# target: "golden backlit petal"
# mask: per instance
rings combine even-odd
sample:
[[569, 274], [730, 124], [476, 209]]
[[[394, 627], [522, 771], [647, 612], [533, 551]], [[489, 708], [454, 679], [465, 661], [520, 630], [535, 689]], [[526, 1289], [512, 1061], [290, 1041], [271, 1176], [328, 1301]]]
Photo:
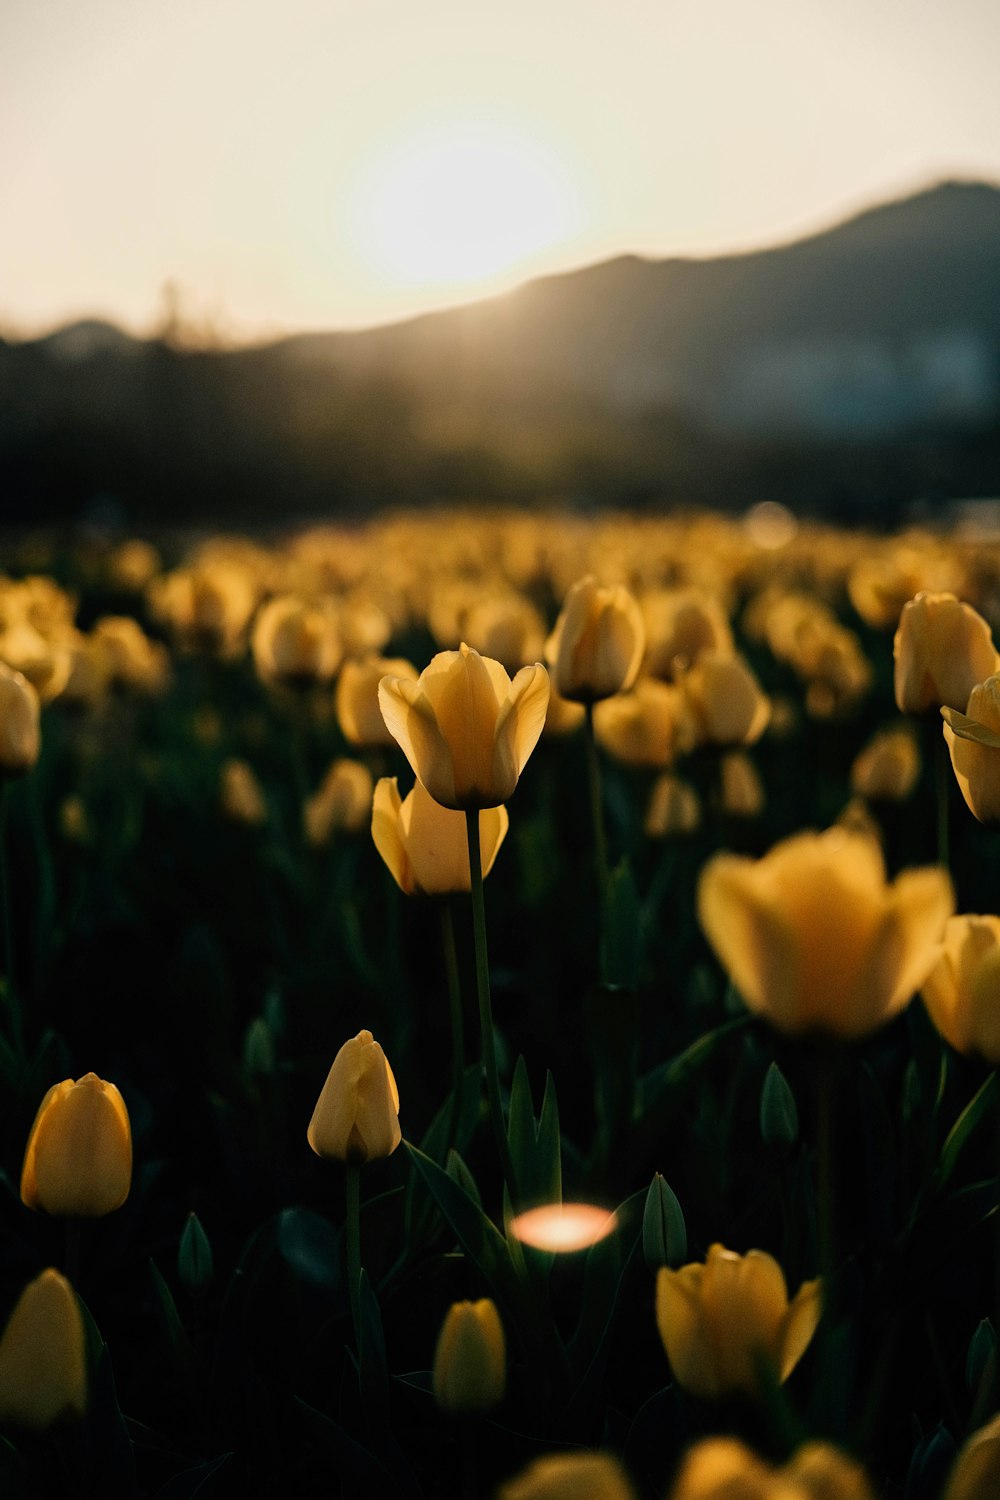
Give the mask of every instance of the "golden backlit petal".
[[483, 878], [490, 873], [501, 845], [506, 837], [509, 825], [509, 817], [505, 806], [500, 805], [494, 808], [481, 810], [479, 814], [481, 862]]
[[702, 871], [697, 890], [698, 915], [701, 926], [744, 1002], [753, 1011], [766, 1014], [777, 1026], [794, 1026], [795, 1018], [791, 1008], [794, 991], [796, 960], [793, 932], [769, 896], [758, 865], [745, 857], [722, 854], [713, 857]]
[[371, 826], [373, 842], [381, 857], [400, 889], [409, 894], [413, 894], [413, 878], [401, 834], [400, 817], [402, 804], [396, 778], [383, 777], [377, 782], [373, 797]]
[[656, 1288], [656, 1322], [673, 1374], [678, 1384], [696, 1396], [713, 1399], [720, 1391], [715, 1347], [705, 1319], [701, 1295], [705, 1265], [693, 1262], [675, 1271], [663, 1266], [658, 1270]]
[[404, 839], [415, 886], [428, 896], [470, 891], [471, 885], [466, 818], [463, 812], [441, 806], [418, 782], [405, 800], [403, 817]]
[[[444, 804], [455, 806], [496, 805], [505, 799], [514, 785], [506, 786], [490, 801], [497, 786], [494, 767], [497, 724], [500, 707], [490, 671], [480, 654], [466, 647], [454, 654], [451, 668], [427, 680], [427, 694], [433, 708], [440, 735], [453, 763], [454, 799]], [[421, 777], [434, 796], [434, 787]]]
[[398, 678], [383, 678], [379, 686], [379, 700], [387, 727], [399, 744], [418, 779], [436, 800], [445, 806], [456, 807], [455, 771], [451, 753], [443, 737], [433, 708], [418, 682], [414, 683]]
[[1000, 1492], [1000, 1416], [997, 1416], [967, 1439], [959, 1452], [951, 1470], [942, 1500], [994, 1500]]
[[955, 736], [963, 740], [970, 741], [991, 749], [1000, 749], [1000, 732], [972, 717], [948, 707], [942, 707], [941, 712], [942, 718]]
[[783, 1317], [779, 1353], [779, 1374], [782, 1381], [786, 1379], [798, 1363], [812, 1339], [821, 1318], [823, 1309], [822, 1284], [818, 1278], [802, 1284]]
[[512, 741], [513, 757], [519, 776], [537, 743], [545, 723], [550, 691], [549, 675], [541, 664], [536, 663], [520, 669], [511, 683], [509, 698], [510, 710], [504, 724], [512, 727]]
[[970, 1031], [971, 1042], [977, 1054], [993, 1067], [1000, 1063], [1000, 947], [995, 946], [982, 958], [971, 984], [969, 1006], [971, 1018]]
[[537, 1249], [558, 1252], [572, 1252], [586, 1248], [607, 1237], [616, 1227], [617, 1221], [614, 1212], [586, 1203], [547, 1204], [524, 1212], [511, 1219], [510, 1231], [517, 1239]]
[[709, 1438], [697, 1443], [686, 1455], [670, 1495], [670, 1500], [769, 1500], [773, 1473], [743, 1442], [732, 1438]]
[[954, 911], [954, 891], [948, 873], [938, 867], [904, 871], [890, 888], [885, 930], [880, 945], [881, 956], [878, 963], [886, 966], [876, 983], [887, 995], [887, 1015], [892, 1015], [905, 1006], [926, 978], [935, 960], [937, 948], [944, 934], [945, 924]]
[[87, 1400], [84, 1325], [78, 1301], [71, 1285], [57, 1270], [49, 1268], [25, 1288], [15, 1307], [0, 1340], [0, 1419], [40, 1433], [64, 1417], [83, 1415]]

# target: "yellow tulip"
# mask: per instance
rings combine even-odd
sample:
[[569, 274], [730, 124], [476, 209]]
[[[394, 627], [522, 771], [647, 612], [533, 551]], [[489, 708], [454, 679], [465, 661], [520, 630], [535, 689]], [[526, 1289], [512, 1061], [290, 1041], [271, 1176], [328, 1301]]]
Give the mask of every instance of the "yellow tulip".
[[359, 747], [389, 746], [394, 743], [381, 712], [378, 693], [379, 683], [384, 676], [390, 675], [414, 681], [417, 677], [416, 669], [405, 659], [369, 655], [360, 659], [344, 661], [340, 671], [335, 694], [335, 709], [341, 731], [350, 744]]
[[20, 1196], [29, 1208], [64, 1217], [101, 1217], [120, 1207], [127, 1198], [131, 1187], [132, 1145], [129, 1115], [118, 1088], [90, 1072], [75, 1082], [69, 1078], [47, 1090], [30, 1131], [22, 1169]]
[[875, 735], [855, 759], [851, 769], [850, 778], [852, 789], [856, 794], [871, 800], [905, 800], [914, 790], [920, 771], [920, 756], [914, 736], [905, 728], [890, 728]]
[[303, 686], [332, 679], [339, 665], [342, 652], [341, 639], [331, 603], [324, 599], [314, 602], [291, 594], [270, 599], [260, 610], [255, 620], [251, 636], [251, 649], [258, 674], [264, 683]]
[[961, 915], [950, 918], [946, 924], [940, 956], [924, 982], [921, 993], [927, 1009], [939, 1033], [960, 1053], [978, 1055], [994, 1066], [1000, 1063], [1000, 916]]
[[706, 1439], [696, 1444], [686, 1455], [668, 1500], [874, 1500], [874, 1491], [863, 1470], [856, 1463], [830, 1444], [815, 1442], [803, 1446], [788, 1464], [774, 1469], [739, 1440], [719, 1437]]
[[506, 1384], [506, 1348], [503, 1327], [493, 1300], [483, 1298], [475, 1302], [463, 1301], [454, 1303], [448, 1311], [438, 1338], [433, 1368], [433, 1392], [436, 1403], [442, 1410], [454, 1415], [481, 1413], [491, 1410], [503, 1400]]
[[713, 651], [731, 655], [734, 649], [731, 628], [720, 601], [696, 588], [683, 588], [654, 592], [643, 599], [642, 608], [647, 634], [645, 670], [654, 677], [672, 679], [692, 665], [704, 651]]
[[591, 574], [571, 586], [545, 649], [546, 657], [552, 666], [555, 688], [563, 698], [578, 702], [594, 702], [628, 690], [638, 677], [646, 640], [645, 626], [638, 603], [625, 587], [601, 588]]
[[1000, 1415], [970, 1436], [960, 1449], [950, 1473], [943, 1495], [943, 1500], [995, 1500], [1000, 1491]]
[[764, 733], [770, 714], [770, 705], [751, 669], [741, 657], [712, 651], [703, 652], [694, 666], [681, 677], [680, 682], [697, 739], [703, 742], [721, 745], [753, 744]]
[[750, 757], [743, 752], [731, 751], [723, 756], [720, 769], [720, 798], [722, 810], [729, 816], [741, 818], [754, 818], [759, 816], [765, 806], [765, 791], [759, 772]]
[[511, 681], [501, 664], [480, 655], [463, 643], [459, 651], [436, 654], [415, 683], [396, 676], [384, 676], [379, 686], [379, 699], [385, 721], [426, 791], [444, 807], [465, 810], [496, 807], [507, 801], [541, 732], [545, 718], [549, 690], [548, 675], [540, 663], [522, 668]]
[[627, 765], [662, 768], [671, 762], [677, 752], [689, 747], [694, 739], [683, 695], [679, 690], [653, 678], [640, 678], [629, 692], [618, 694], [597, 704], [594, 710], [594, 727], [597, 740], [610, 755]]
[[41, 747], [39, 698], [35, 690], [23, 675], [0, 662], [0, 783], [4, 779], [30, 770], [37, 762]]
[[872, 839], [836, 827], [821, 834], [804, 833], [781, 842], [759, 861], [727, 854], [716, 855], [703, 869], [698, 886], [698, 911], [702, 928], [748, 1007], [788, 1033], [820, 1033], [850, 1040], [867, 1035], [904, 1008], [931, 968], [946, 920], [953, 910], [953, 892], [947, 873], [937, 867], [907, 871], [888, 885], [880, 849]]
[[68, 1281], [56, 1270], [48, 1268], [25, 1288], [15, 1306], [0, 1341], [0, 1420], [40, 1433], [65, 1418], [82, 1416], [87, 1402], [84, 1325], [77, 1298]]
[[623, 1469], [616, 1459], [606, 1454], [577, 1452], [548, 1455], [533, 1461], [521, 1474], [501, 1485], [498, 1494], [499, 1500], [635, 1500], [635, 1493]]
[[[404, 800], [400, 798], [396, 778], [381, 778], [376, 785], [372, 809], [372, 834], [377, 850], [399, 886], [407, 895], [441, 895], [472, 890], [465, 814], [439, 805], [418, 781]], [[479, 811], [480, 843], [483, 878], [488, 875], [508, 828], [507, 810], [502, 806]]]
[[966, 804], [979, 821], [986, 824], [1000, 824], [1000, 674], [995, 674], [972, 687], [964, 714], [946, 705], [940, 710], [944, 719], [943, 733], [950, 753], [953, 770]]
[[267, 804], [262, 787], [255, 773], [246, 761], [233, 758], [226, 761], [222, 768], [220, 780], [220, 803], [223, 814], [228, 820], [250, 826], [260, 826], [267, 821]]
[[402, 1140], [398, 1120], [399, 1096], [393, 1073], [382, 1049], [367, 1029], [341, 1046], [320, 1094], [307, 1131], [309, 1144], [318, 1156], [355, 1164], [390, 1156]]
[[305, 804], [303, 815], [307, 840], [313, 847], [320, 847], [328, 843], [335, 832], [357, 833], [367, 824], [371, 814], [374, 785], [370, 769], [362, 762], [346, 758], [340, 758], [332, 763], [319, 789]]
[[648, 838], [658, 839], [693, 833], [698, 827], [701, 820], [701, 804], [695, 788], [675, 775], [667, 773], [658, 778], [651, 792], [644, 822], [644, 830]]
[[963, 711], [973, 687], [997, 671], [998, 661], [989, 626], [972, 606], [957, 599], [954, 594], [921, 592], [904, 606], [894, 641], [894, 686], [897, 706], [905, 713], [919, 714], [944, 706]]
[[790, 1303], [784, 1276], [779, 1264], [765, 1252], [753, 1250], [743, 1257], [716, 1243], [710, 1247], [706, 1263], [691, 1263], [675, 1271], [663, 1266], [658, 1272], [656, 1290], [656, 1323], [677, 1383], [696, 1396], [710, 1398], [737, 1392], [753, 1395], [759, 1390], [761, 1361], [769, 1365], [775, 1379], [783, 1382], [798, 1363], [813, 1336], [821, 1315], [821, 1292], [819, 1280], [804, 1283]]

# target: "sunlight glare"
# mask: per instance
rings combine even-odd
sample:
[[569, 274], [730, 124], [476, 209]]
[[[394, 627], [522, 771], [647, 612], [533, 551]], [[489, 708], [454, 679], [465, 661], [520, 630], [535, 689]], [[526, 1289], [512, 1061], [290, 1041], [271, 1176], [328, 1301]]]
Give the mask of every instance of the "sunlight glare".
[[571, 165], [551, 142], [516, 123], [481, 117], [435, 121], [389, 141], [360, 167], [346, 208], [359, 255], [382, 277], [397, 284], [470, 283], [513, 268], [530, 256], [573, 235], [581, 220], [580, 192]]

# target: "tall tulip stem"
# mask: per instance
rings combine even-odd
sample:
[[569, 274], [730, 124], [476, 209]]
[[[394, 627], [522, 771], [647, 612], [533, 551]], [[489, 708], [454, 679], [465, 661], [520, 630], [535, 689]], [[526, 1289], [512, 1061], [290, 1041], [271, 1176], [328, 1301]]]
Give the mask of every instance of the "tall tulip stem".
[[346, 1165], [346, 1244], [349, 1296], [356, 1351], [360, 1361], [361, 1353], [361, 1272], [362, 1268], [360, 1238], [360, 1165], [349, 1161]]
[[585, 732], [588, 784], [596, 858], [602, 926], [605, 925], [609, 880], [608, 850], [604, 816], [600, 765], [594, 729], [594, 704], [588, 701], [585, 706]]
[[486, 1078], [488, 1101], [494, 1134], [504, 1180], [512, 1207], [517, 1201], [515, 1177], [504, 1121], [496, 1057], [490, 988], [478, 809], [467, 809], [466, 819], [470, 866], [478, 998], [481, 1036], [482, 1060]]
[[455, 1144], [461, 1101], [461, 1094], [465, 1060], [464, 1020], [455, 938], [451, 897], [444, 897], [440, 907], [442, 944], [449, 1001], [452, 1051], [452, 1097], [447, 1142], [447, 1150]]

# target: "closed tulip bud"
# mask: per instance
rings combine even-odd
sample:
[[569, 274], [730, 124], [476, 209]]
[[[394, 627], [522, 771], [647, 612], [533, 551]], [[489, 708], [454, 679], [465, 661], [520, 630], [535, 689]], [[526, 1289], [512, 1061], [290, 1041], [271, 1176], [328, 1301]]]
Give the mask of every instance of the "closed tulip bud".
[[30, 1132], [21, 1177], [21, 1199], [30, 1208], [63, 1217], [101, 1217], [120, 1207], [129, 1196], [132, 1167], [132, 1143], [129, 1117], [119, 1089], [90, 1072], [75, 1082], [70, 1078], [50, 1088], [43, 1099]]
[[680, 680], [698, 741], [719, 745], [753, 744], [763, 734], [769, 719], [770, 705], [751, 669], [740, 656], [706, 651]]
[[222, 768], [220, 783], [220, 804], [223, 815], [230, 821], [252, 826], [260, 826], [267, 821], [267, 803], [259, 780], [247, 762], [234, 758], [226, 761]]
[[547, 672], [540, 664], [521, 668], [512, 681], [500, 663], [482, 656], [463, 643], [459, 651], [438, 653], [415, 682], [387, 675], [379, 685], [379, 699], [387, 727], [403, 750], [418, 780], [436, 801], [448, 808], [465, 810], [496, 807], [508, 800], [544, 725], [549, 689]]
[[675, 1266], [682, 1264], [687, 1252], [687, 1239], [686, 1226], [680, 1203], [662, 1175], [656, 1172], [648, 1190], [643, 1214], [642, 1237], [644, 1260], [652, 1271], [666, 1265]]
[[386, 674], [416, 682], [418, 672], [406, 659], [370, 655], [358, 660], [346, 660], [341, 667], [335, 694], [335, 710], [341, 731], [351, 745], [368, 748], [393, 745], [394, 741], [383, 717], [379, 703], [379, 683]]
[[479, 1414], [491, 1410], [503, 1400], [506, 1383], [506, 1349], [504, 1332], [495, 1304], [489, 1299], [455, 1302], [448, 1311], [438, 1338], [433, 1369], [433, 1389], [435, 1400], [440, 1409], [453, 1415]]
[[771, 1500], [875, 1500], [875, 1491], [863, 1469], [852, 1459], [828, 1443], [814, 1442], [801, 1447], [791, 1461], [778, 1471], [777, 1482], [771, 1492]]
[[331, 680], [336, 673], [342, 654], [341, 640], [332, 605], [326, 601], [315, 602], [292, 595], [275, 597], [262, 607], [256, 618], [251, 635], [251, 647], [258, 674], [264, 683], [300, 687]]
[[692, 834], [698, 827], [701, 820], [701, 805], [695, 788], [675, 775], [665, 774], [658, 778], [652, 790], [644, 822], [644, 830], [648, 838], [660, 839]]
[[942, 1500], [995, 1500], [1000, 1491], [1000, 1415], [972, 1434], [960, 1449], [948, 1478]]
[[904, 872], [888, 885], [880, 849], [872, 839], [836, 828], [821, 834], [805, 833], [780, 842], [761, 861], [722, 853], [710, 860], [700, 876], [697, 901], [701, 926], [746, 1005], [783, 1031], [854, 1039], [870, 1034], [904, 1008], [929, 972], [954, 901], [950, 879], [939, 867]]
[[30, 770], [38, 760], [40, 749], [40, 709], [38, 694], [24, 676], [0, 661], [0, 781]]
[[964, 714], [947, 706], [942, 708], [944, 738], [948, 746], [954, 772], [967, 807], [981, 823], [1000, 825], [1000, 675], [995, 674], [972, 687]]
[[370, 769], [360, 761], [342, 758], [332, 764], [319, 790], [306, 802], [303, 813], [307, 841], [316, 848], [327, 844], [335, 832], [357, 833], [366, 826], [371, 815], [374, 784]]
[[783, 1074], [777, 1064], [772, 1062], [768, 1069], [762, 1091], [760, 1106], [760, 1124], [762, 1139], [766, 1145], [781, 1149], [787, 1149], [794, 1145], [798, 1137], [799, 1127], [798, 1114], [794, 1096]]
[[925, 1005], [938, 1032], [960, 1053], [980, 1056], [993, 1067], [1000, 1063], [1000, 917], [991, 915], [960, 915], [949, 918], [937, 961], [925, 980], [921, 992]]
[[678, 752], [690, 747], [694, 738], [683, 695], [679, 690], [652, 678], [640, 678], [629, 693], [618, 694], [599, 703], [594, 710], [595, 735], [602, 746], [611, 756], [627, 765], [661, 768], [669, 764]]
[[770, 1500], [773, 1470], [744, 1443], [736, 1439], [719, 1437], [702, 1440], [686, 1454], [670, 1494], [670, 1500]]
[[894, 681], [896, 704], [903, 713], [920, 714], [945, 706], [963, 711], [973, 688], [997, 671], [998, 661], [989, 626], [972, 606], [957, 599], [953, 594], [920, 592], [903, 607], [894, 641]]
[[720, 802], [724, 813], [735, 818], [754, 818], [760, 816], [765, 804], [764, 787], [758, 771], [750, 757], [742, 752], [729, 752], [723, 756], [720, 769]]
[[799, 1362], [814, 1333], [821, 1314], [820, 1281], [804, 1282], [793, 1301], [789, 1302], [784, 1274], [772, 1256], [755, 1249], [743, 1257], [717, 1244], [711, 1246], [705, 1263], [691, 1263], [676, 1271], [664, 1267], [658, 1273], [656, 1293], [656, 1322], [676, 1380], [686, 1390], [699, 1397], [714, 1398], [731, 1393], [758, 1394], [761, 1362], [769, 1366], [774, 1378], [783, 1382]]
[[399, 1097], [394, 1076], [382, 1049], [368, 1030], [363, 1030], [342, 1046], [335, 1059], [319, 1097], [307, 1131], [310, 1147], [321, 1157], [357, 1164], [388, 1157], [400, 1143], [401, 1135], [398, 1120]]
[[876, 735], [859, 754], [852, 765], [850, 777], [852, 790], [858, 795], [871, 801], [884, 800], [905, 800], [914, 790], [920, 771], [920, 756], [914, 737], [906, 728], [884, 730]]
[[48, 1268], [25, 1288], [13, 1310], [0, 1341], [0, 1420], [40, 1433], [62, 1420], [83, 1416], [87, 1401], [84, 1322], [72, 1286], [57, 1270]]
[[581, 703], [595, 702], [628, 690], [638, 677], [646, 642], [645, 626], [638, 603], [625, 587], [601, 588], [589, 574], [570, 588], [553, 631], [546, 643], [545, 654], [552, 667], [555, 686], [561, 697]]
[[178, 1254], [178, 1276], [185, 1289], [193, 1296], [202, 1296], [209, 1288], [213, 1273], [213, 1257], [210, 1242], [197, 1214], [190, 1212], [181, 1237]]
[[[372, 807], [372, 836], [377, 849], [399, 887], [408, 895], [442, 895], [472, 890], [465, 814], [439, 805], [418, 781], [404, 800], [400, 798], [396, 778], [381, 778], [376, 785]], [[508, 816], [505, 807], [483, 809], [478, 813], [482, 872], [484, 879], [488, 875], [508, 829]]]
[[635, 1500], [635, 1493], [623, 1469], [616, 1459], [605, 1453], [555, 1453], [533, 1461], [520, 1475], [500, 1486], [498, 1493], [499, 1500]]

